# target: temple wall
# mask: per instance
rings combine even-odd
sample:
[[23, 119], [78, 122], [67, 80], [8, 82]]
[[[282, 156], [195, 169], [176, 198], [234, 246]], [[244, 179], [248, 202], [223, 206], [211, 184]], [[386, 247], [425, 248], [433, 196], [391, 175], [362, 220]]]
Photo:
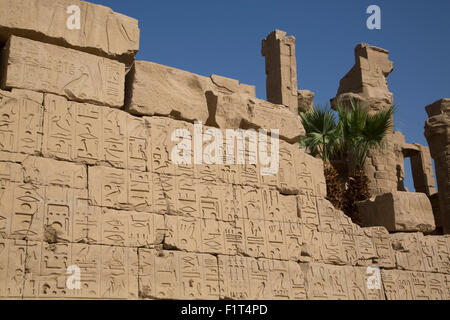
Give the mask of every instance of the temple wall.
[[[326, 200], [326, 188], [322, 162], [305, 153], [295, 142], [305, 133], [294, 107], [298, 97], [275, 104], [254, 98], [254, 87], [219, 76], [205, 77], [148, 62], [138, 62], [125, 80], [125, 74], [138, 48], [139, 39], [136, 21], [103, 7], [81, 2], [93, 38], [54, 34], [65, 27], [65, 1], [58, 1], [54, 13], [57, 17], [50, 26], [40, 26], [32, 17], [46, 13], [46, 1], [0, 0], [0, 5], [11, 7], [9, 16], [0, 15], [0, 34], [5, 39], [0, 68], [1, 83], [0, 100], [0, 299], [349, 299], [450, 299], [450, 237], [407, 233], [389, 234], [384, 227], [360, 228]], [[227, 152], [228, 140], [213, 140], [226, 134], [226, 129], [250, 130], [267, 129], [272, 136], [279, 129], [279, 166], [274, 174], [264, 174], [265, 165], [251, 160], [259, 158], [244, 138], [237, 138], [234, 156]], [[200, 146], [205, 159], [214, 147], [216, 163], [176, 162], [179, 139], [172, 139], [176, 130], [183, 133], [185, 150]], [[81, 270], [81, 287], [71, 290], [67, 285], [73, 265]], [[109, 27], [110, 19], [124, 21], [119, 31]], [[235, 159], [241, 151], [246, 162], [240, 165]], [[153, 76], [159, 78], [157, 91], [150, 83]], [[27, 2], [35, 11], [19, 11]], [[195, 121], [204, 122], [198, 133]], [[112, 42], [101, 42], [105, 33]], [[128, 39], [122, 41], [124, 27]]]

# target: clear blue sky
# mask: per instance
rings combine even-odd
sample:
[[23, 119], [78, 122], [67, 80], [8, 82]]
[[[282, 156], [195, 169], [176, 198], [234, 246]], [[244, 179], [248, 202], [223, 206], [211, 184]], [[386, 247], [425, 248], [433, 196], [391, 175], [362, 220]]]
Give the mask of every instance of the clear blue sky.
[[[109, 6], [115, 11], [137, 18], [141, 31], [141, 45], [137, 59], [152, 61], [203, 75], [217, 74], [236, 79], [243, 83], [255, 85], [258, 97], [265, 99], [265, 74], [264, 59], [261, 55], [261, 40], [274, 29], [280, 29], [297, 38], [296, 50], [299, 80], [299, 89], [309, 89], [316, 93], [316, 103], [325, 104], [336, 94], [340, 80], [354, 64], [353, 48], [361, 41], [388, 49], [396, 67], [388, 80], [390, 89], [393, 93], [397, 110], [394, 126], [405, 134], [408, 143], [416, 142], [427, 145], [423, 134], [426, 117], [425, 106], [441, 98], [450, 96], [450, 1], [446, 0], [377, 0], [299, 0], [295, 1], [281, 0], [229, 0], [225, 1], [209, 0], [174, 1], [168, 0], [151, 1], [135, 0], [93, 0], [92, 2]], [[366, 8], [373, 3], [381, 7], [382, 30], [367, 30], [366, 25]], [[408, 173], [406, 186], [413, 191], [412, 178]], [[409, 172], [409, 160], [405, 170]]]

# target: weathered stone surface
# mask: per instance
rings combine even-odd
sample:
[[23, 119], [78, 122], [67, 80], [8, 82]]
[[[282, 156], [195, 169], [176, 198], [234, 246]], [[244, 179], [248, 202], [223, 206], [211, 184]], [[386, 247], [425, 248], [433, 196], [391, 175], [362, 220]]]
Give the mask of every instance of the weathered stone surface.
[[42, 152], [44, 156], [69, 161], [91, 164], [103, 164], [119, 168], [126, 168], [139, 171], [147, 171], [150, 149], [150, 128], [144, 119], [133, 117], [125, 112], [117, 109], [102, 107], [86, 103], [69, 102], [66, 98], [46, 93], [44, 104], [45, 105]]
[[131, 77], [126, 105], [127, 110], [133, 114], [142, 115], [148, 115], [173, 116], [188, 120], [197, 120], [205, 123], [208, 118], [208, 111], [205, 94], [210, 84], [208, 78], [177, 69], [157, 64], [152, 62], [140, 61], [136, 61]]
[[82, 165], [69, 162], [57, 161], [52, 159], [37, 157], [28, 157], [22, 162], [23, 172], [23, 181], [26, 183], [31, 183], [35, 185], [58, 185], [71, 188], [80, 189], [87, 189], [87, 169]]
[[314, 110], [314, 101], [315, 93], [310, 91], [311, 90], [298, 90], [298, 111], [302, 113], [306, 113]]
[[[6, 297], [18, 299], [26, 298], [31, 299], [58, 299], [137, 299], [137, 253], [135, 249], [116, 247], [88, 245], [82, 244], [54, 244], [8, 240], [4, 255], [7, 261]], [[70, 275], [65, 271], [68, 265], [78, 265], [84, 275], [81, 280], [81, 288], [77, 290], [67, 290], [66, 283]], [[23, 286], [17, 285], [24, 282]]]
[[17, 96], [15, 97], [22, 98], [27, 100], [31, 100], [41, 105], [43, 104], [44, 97], [43, 93], [33, 91], [24, 89], [19, 89], [13, 88], [11, 91], [12, 95]]
[[206, 94], [208, 101], [209, 114], [210, 118], [208, 124], [224, 129], [230, 129], [247, 128], [271, 130], [278, 129], [280, 138], [291, 143], [297, 142], [301, 136], [306, 135], [300, 119], [297, 114], [293, 115], [288, 108], [282, 105], [275, 105], [259, 99], [243, 95], [230, 95], [217, 93], [209, 90]]
[[[0, 13], [0, 42], [4, 43], [10, 35], [18, 36], [63, 46], [67, 46], [83, 51], [122, 60], [130, 63], [139, 49], [139, 29], [137, 20], [118, 13], [113, 12], [110, 8], [82, 1], [56, 0], [1, 0], [0, 5], [3, 9]], [[67, 13], [68, 8], [75, 4], [80, 10], [80, 29], [69, 29], [66, 24], [73, 12]]]
[[96, 206], [120, 209], [142, 211], [149, 211], [152, 200], [152, 182], [150, 173], [134, 171], [127, 171], [113, 168], [103, 167], [88, 167], [89, 198], [91, 203]]
[[72, 235], [77, 232], [78, 228], [86, 226], [77, 224], [76, 219], [77, 215], [81, 214], [85, 214], [84, 209], [87, 209], [87, 190], [73, 189], [56, 185], [42, 186], [30, 184], [26, 184], [22, 183], [9, 183], [1, 192], [0, 206], [1, 210], [2, 226], [0, 234], [4, 234], [7, 238], [22, 240], [31, 240], [42, 241], [46, 238], [44, 230], [48, 232], [47, 228], [52, 228], [56, 238], [62, 241], [72, 241]]
[[411, 232], [415, 231], [424, 232], [431, 232], [435, 230], [435, 224], [431, 204], [427, 196], [421, 193], [395, 192], [377, 196], [371, 199], [357, 203], [358, 209], [361, 219], [361, 223], [365, 226], [384, 226], [391, 232]]
[[219, 91], [222, 91], [228, 93], [239, 93], [255, 97], [256, 91], [256, 87], [254, 86], [243, 84], [236, 80], [213, 74], [210, 78], [213, 84], [213, 85], [217, 87]]
[[[142, 61], [137, 64], [133, 90], [128, 98], [144, 111], [131, 112], [152, 117], [137, 117], [111, 106], [101, 94], [94, 99], [84, 90], [71, 94], [59, 90], [56, 71], [69, 72], [76, 67], [63, 61], [43, 75], [41, 68], [49, 63], [41, 46], [55, 46], [39, 43], [30, 49], [23, 63], [15, 57], [8, 67], [6, 77], [21, 80], [20, 85], [11, 85], [11, 92], [0, 90], [0, 299], [335, 299], [449, 299], [450, 267], [450, 236], [425, 236], [421, 233], [398, 233], [390, 235], [385, 227], [361, 228], [328, 201], [322, 160], [311, 157], [295, 143], [303, 131], [293, 104], [276, 105], [255, 98], [255, 88], [221, 76], [204, 77]], [[404, 193], [383, 203], [403, 218], [402, 230], [409, 229], [415, 213], [429, 213], [431, 205], [421, 207], [426, 197], [434, 192], [431, 163], [426, 147], [406, 144], [403, 136], [399, 133], [392, 135], [388, 151], [393, 155], [387, 158], [370, 155], [369, 160], [377, 188], [403, 189], [404, 157], [411, 157], [417, 194]], [[266, 61], [273, 67], [278, 60], [282, 64], [268, 78], [276, 79], [289, 99], [297, 94], [296, 79], [290, 77], [295, 70], [295, 55], [292, 38], [276, 32], [265, 40]], [[87, 29], [97, 31], [80, 39], [84, 47], [69, 42], [63, 31], [57, 43], [121, 60], [131, 55], [126, 47], [122, 53], [106, 52], [102, 42], [95, 42], [96, 37], [105, 32], [94, 25], [105, 18], [126, 32], [110, 10], [80, 2]], [[225, 129], [281, 129], [276, 171], [268, 175], [266, 164], [259, 162], [261, 147], [252, 150], [244, 137], [233, 136], [233, 145], [229, 148]], [[48, 30], [19, 34], [29, 38], [45, 32], [42, 41], [56, 40], [53, 28], [61, 19], [59, 10], [66, 0], [57, 0], [55, 10], [44, 0], [35, 15], [24, 14], [28, 18], [52, 13], [55, 21], [47, 23]], [[88, 66], [91, 55], [60, 47], [61, 57], [72, 57]], [[80, 267], [81, 289], [69, 290], [66, 283], [73, 271], [70, 266]], [[5, 27], [0, 13], [0, 40], [4, 32], [25, 32], [24, 21]], [[178, 163], [180, 142], [190, 161]], [[193, 150], [200, 146], [203, 161], [194, 163]], [[413, 228], [429, 232], [428, 226], [414, 222]], [[305, 94], [304, 104], [311, 106], [309, 91], [299, 91]], [[14, 9], [32, 1], [24, 0], [10, 6]], [[243, 152], [244, 163], [237, 163], [237, 152]], [[32, 42], [13, 36], [11, 42]], [[201, 128], [194, 126], [194, 119], [203, 121]], [[126, 46], [120, 37], [108, 43], [117, 42]], [[65, 74], [61, 81], [75, 81]], [[145, 73], [149, 65], [156, 70]], [[419, 199], [415, 206], [409, 198]], [[116, 31], [107, 27], [107, 35]], [[106, 59], [93, 56], [100, 63]], [[283, 38], [270, 43], [277, 35]], [[18, 15], [10, 10], [12, 19]], [[268, 139], [270, 148], [275, 140]]]
[[41, 150], [43, 109], [42, 104], [35, 102], [35, 101], [23, 98], [19, 95], [9, 92], [0, 90], [0, 151], [31, 154], [38, 154]]
[[390, 235], [393, 249], [394, 249], [397, 269], [415, 271], [426, 271], [425, 268], [424, 258], [421, 243], [422, 237], [423, 239], [423, 234], [417, 233], [397, 233]]
[[358, 44], [355, 49], [355, 64], [352, 68], [341, 80], [337, 95], [334, 99], [331, 100], [331, 104], [335, 109], [339, 103], [346, 106], [350, 106], [351, 99], [361, 103], [363, 107], [369, 108], [370, 111], [377, 111], [393, 105], [393, 94], [389, 92], [387, 81], [386, 79], [393, 70], [393, 62], [388, 59], [388, 51], [384, 49], [366, 44]]
[[275, 30], [262, 41], [262, 54], [265, 58], [266, 72], [266, 84], [267, 100], [272, 103], [277, 104], [281, 104], [287, 106], [292, 113], [298, 114], [297, 79], [297, 69], [295, 49], [295, 36], [287, 36], [285, 31]]
[[13, 88], [26, 89], [41, 92], [58, 94], [77, 101], [88, 102], [116, 107], [122, 107], [124, 103], [125, 65], [119, 62], [78, 51], [14, 36], [11, 36], [3, 49], [3, 72], [1, 84], [2, 88], [7, 89]]
[[255, 96], [255, 87], [239, 83], [239, 81], [216, 75], [209, 77], [199, 75], [182, 70], [146, 61], [136, 61], [130, 75], [128, 77], [128, 89], [126, 101], [126, 108], [130, 113], [138, 115], [159, 116], [170, 116], [177, 119], [192, 121], [196, 120], [206, 124], [209, 114], [207, 100], [205, 95], [207, 91], [214, 90], [226, 94], [234, 94]]
[[425, 129], [425, 136], [430, 147], [430, 151], [435, 163], [440, 205], [439, 216], [437, 220], [439, 221], [445, 233], [450, 233], [450, 227], [450, 156], [449, 158], [450, 136], [449, 132], [450, 124], [450, 99], [442, 99], [426, 107], [429, 118], [426, 122]]

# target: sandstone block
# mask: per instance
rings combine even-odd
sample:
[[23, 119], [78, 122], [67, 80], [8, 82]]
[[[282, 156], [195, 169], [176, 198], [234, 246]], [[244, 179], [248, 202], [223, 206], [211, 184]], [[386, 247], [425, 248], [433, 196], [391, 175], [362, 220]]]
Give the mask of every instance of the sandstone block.
[[19, 95], [9, 92], [0, 90], [0, 151], [15, 153], [37, 154], [41, 151], [42, 133], [42, 125], [43, 109], [42, 104], [22, 97]]
[[150, 129], [145, 120], [132, 116], [125, 112], [120, 110], [83, 103], [72, 102], [63, 97], [45, 94], [45, 104], [43, 148], [43, 156], [69, 161], [91, 164], [102, 164], [120, 168], [126, 168], [138, 171], [145, 171], [149, 168], [150, 148]]
[[221, 291], [221, 299], [228, 299], [236, 300], [247, 299], [272, 299], [277, 300], [300, 299], [306, 299], [306, 289], [304, 267], [296, 263], [284, 261], [264, 259], [256, 259], [248, 257], [219, 255], [218, 258], [220, 287]]
[[28, 157], [22, 162], [23, 172], [23, 179], [25, 183], [31, 183], [35, 185], [58, 185], [78, 189], [87, 189], [87, 169], [82, 165], [69, 162], [57, 161], [52, 159], [37, 157]]
[[[2, 243], [2, 259], [0, 263], [4, 268], [0, 274], [4, 271], [6, 275], [4, 285], [0, 287], [1, 298], [28, 299], [137, 299], [137, 253], [135, 249], [126, 248], [67, 243], [51, 244], [44, 242], [8, 240]], [[67, 271], [67, 266], [77, 265], [82, 273], [80, 289], [68, 290], [66, 284], [70, 275]]]
[[387, 301], [388, 300], [415, 300], [413, 281], [413, 276], [412, 272], [403, 271], [395, 270], [384, 270], [384, 268], [381, 272]]
[[0, 219], [2, 222], [0, 225], [0, 233], [9, 239], [57, 242], [71, 242], [74, 238], [79, 236], [87, 227], [86, 222], [86, 218], [89, 214], [87, 199], [87, 190], [74, 189], [56, 185], [41, 186], [20, 182], [18, 183], [10, 183], [0, 192]]
[[349, 295], [347, 283], [346, 268], [316, 263], [308, 263], [306, 270], [306, 281], [307, 295], [309, 300], [349, 300]]
[[418, 233], [397, 233], [390, 235], [393, 248], [396, 260], [396, 268], [401, 270], [420, 271], [425, 271], [425, 267], [421, 242], [423, 235]]
[[417, 193], [395, 192], [388, 194], [380, 195], [370, 200], [363, 201], [358, 203], [358, 210], [360, 214], [363, 225], [368, 226], [384, 226], [391, 232], [401, 232], [410, 231], [431, 232], [435, 230], [435, 224], [431, 204], [428, 198], [425, 194]]
[[139, 115], [156, 115], [167, 116], [171, 115], [181, 119], [192, 120], [197, 120], [205, 123], [208, 118], [208, 111], [205, 94], [210, 84], [209, 78], [190, 73], [189, 72], [145, 61], [136, 61], [133, 72], [129, 89], [126, 105], [127, 110], [131, 113]]
[[24, 89], [19, 89], [13, 88], [11, 91], [11, 93], [15, 96], [19, 98], [28, 99], [26, 100], [31, 100], [41, 105], [43, 104], [44, 97], [43, 93], [33, 91]]
[[6, 187], [8, 183], [6, 182], [23, 182], [23, 175], [22, 168], [19, 164], [8, 162], [0, 162], [0, 177], [1, 185], [0, 190], [2, 190]]
[[272, 104], [268, 102], [247, 96], [241, 95], [226, 95], [210, 91], [206, 93], [208, 100], [208, 105], [211, 125], [217, 126], [222, 129], [236, 129], [241, 128], [246, 129], [250, 128], [257, 129], [264, 129], [269, 131], [274, 129], [278, 129], [280, 138], [291, 143], [297, 142], [301, 136], [305, 134], [300, 118], [295, 114], [294, 116], [285, 106]]
[[349, 300], [384, 300], [385, 298], [384, 292], [381, 279], [379, 283], [380, 287], [378, 288], [375, 286], [369, 288], [368, 284], [371, 279], [369, 278], [375, 276], [369, 272], [367, 268], [361, 267], [345, 267], [348, 289]]
[[152, 198], [152, 181], [150, 173], [124, 170], [105, 167], [89, 167], [88, 173], [89, 198], [92, 205], [110, 208], [130, 210], [135, 210], [140, 212], [145, 211], [147, 212], [151, 210]]
[[193, 300], [197, 299], [212, 300], [218, 300], [220, 292], [219, 288], [218, 267], [217, 258], [211, 255], [187, 253], [176, 251], [163, 251], [159, 252], [154, 250], [144, 249], [139, 250], [139, 297], [145, 299], [176, 299]]
[[152, 115], [169, 116], [183, 120], [192, 121], [196, 120], [205, 124], [211, 116], [209, 113], [207, 99], [205, 95], [207, 91], [214, 90], [221, 93], [229, 95], [230, 94], [255, 96], [255, 87], [243, 84], [236, 80], [212, 74], [209, 78], [182, 70], [146, 61], [136, 61], [131, 74], [128, 78], [129, 90], [126, 100], [126, 109], [133, 114], [154, 116]]
[[101, 220], [100, 226], [101, 232], [101, 239], [98, 244], [114, 246], [122, 246], [136, 248], [154, 248], [162, 244], [166, 230], [166, 226], [164, 216], [156, 214], [144, 212], [137, 212], [111, 209], [107, 208], [101, 208], [101, 210], [95, 210], [98, 215], [97, 219]]
[[3, 75], [1, 84], [2, 88], [8, 89], [12, 88], [27, 89], [40, 92], [58, 94], [73, 100], [107, 105], [113, 107], [122, 107], [124, 103], [125, 65], [119, 62], [78, 51], [14, 36], [11, 36], [3, 49]]
[[[82, 1], [56, 0], [1, 0], [0, 5], [3, 9], [0, 13], [0, 42], [4, 43], [10, 35], [25, 37], [35, 40], [73, 48], [87, 52], [122, 60], [130, 64], [139, 48], [139, 34], [138, 21], [130, 17], [114, 12], [108, 7]], [[67, 13], [68, 7], [75, 5], [80, 9], [80, 29], [71, 29], [67, 28], [67, 22], [73, 13]]]

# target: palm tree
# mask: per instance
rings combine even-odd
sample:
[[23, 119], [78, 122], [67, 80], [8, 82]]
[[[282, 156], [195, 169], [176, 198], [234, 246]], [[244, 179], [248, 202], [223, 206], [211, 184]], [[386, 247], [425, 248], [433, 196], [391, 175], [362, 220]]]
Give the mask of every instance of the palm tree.
[[311, 155], [315, 156], [320, 155], [320, 156], [324, 162], [328, 162], [333, 154], [337, 149], [339, 142], [339, 134], [338, 127], [335, 115], [332, 111], [324, 108], [320, 108], [304, 114], [300, 113], [303, 126], [306, 132], [306, 136], [301, 138], [301, 145], [307, 149]]
[[[301, 144], [314, 156], [319, 155], [324, 162], [325, 172], [327, 183], [328, 198], [337, 208], [342, 209], [358, 223], [358, 213], [355, 202], [370, 199], [370, 193], [368, 189], [368, 179], [363, 170], [368, 152], [372, 149], [383, 148], [385, 139], [392, 126], [394, 107], [392, 106], [374, 114], [370, 114], [368, 110], [352, 101], [350, 110], [338, 105], [339, 122], [332, 111], [322, 108], [300, 115], [307, 135], [301, 139]], [[329, 161], [333, 159], [345, 159], [348, 163], [349, 155], [355, 156], [356, 168], [350, 176], [345, 189], [337, 171]]]
[[314, 156], [320, 156], [324, 163], [324, 172], [327, 188], [327, 198], [337, 209], [343, 209], [343, 204], [344, 184], [338, 172], [330, 162], [330, 161], [339, 151], [342, 143], [341, 140], [340, 130], [335, 115], [330, 109], [318, 108], [305, 114], [300, 113], [303, 126], [306, 132], [306, 136], [302, 137], [300, 141], [301, 145], [306, 148], [309, 153]]
[[355, 155], [357, 165], [361, 170], [364, 166], [365, 162], [369, 150], [383, 148], [385, 139], [389, 131], [392, 131], [394, 107], [392, 106], [374, 114], [370, 114], [368, 110], [359, 106], [352, 101], [351, 110], [346, 109], [342, 106], [338, 106], [339, 122], [339, 129], [346, 151]]
[[356, 202], [366, 200], [371, 197], [368, 186], [369, 180], [363, 169], [369, 150], [374, 149], [382, 149], [387, 135], [392, 129], [393, 121], [394, 105], [374, 114], [370, 114], [368, 110], [356, 104], [352, 100], [351, 109], [349, 110], [341, 106], [338, 107], [339, 121], [338, 127], [343, 140], [343, 147], [348, 155], [354, 155], [356, 162], [356, 167], [351, 175], [350, 175], [344, 197], [343, 211], [347, 213], [355, 222], [359, 222], [359, 213], [356, 206]]

